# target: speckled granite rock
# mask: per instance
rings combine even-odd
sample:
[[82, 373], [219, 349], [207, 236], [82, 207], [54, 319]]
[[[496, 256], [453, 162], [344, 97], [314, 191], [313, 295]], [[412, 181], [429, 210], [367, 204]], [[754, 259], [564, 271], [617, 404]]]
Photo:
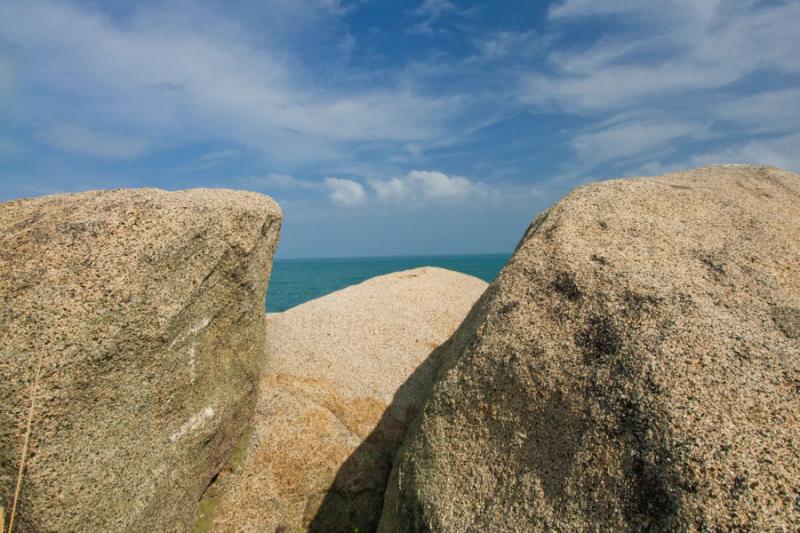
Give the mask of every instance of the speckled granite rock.
[[399, 455], [387, 495], [381, 526], [383, 531], [666, 531], [797, 530], [800, 526], [800, 238], [800, 176], [767, 167], [720, 166], [652, 178], [608, 181], [581, 187], [534, 220], [510, 261], [454, 338], [441, 376]]
[[280, 208], [270, 199], [259, 194], [219, 190], [164, 191], [147, 189], [81, 193], [15, 201], [0, 205], [0, 502], [9, 502], [20, 454], [34, 370], [41, 357], [42, 368], [28, 464], [16, 532], [128, 532], [185, 531], [191, 526], [198, 499], [225, 461], [253, 410], [257, 380], [263, 363], [264, 329], [263, 302], [281, 221]]
[[269, 314], [267, 330], [268, 373], [263, 378], [248, 451], [241, 464], [226, 476], [220, 476], [219, 503], [213, 519], [213, 532], [293, 531], [308, 528], [314, 531], [372, 531], [377, 527], [384, 491], [394, 454], [431, 381], [438, 358], [435, 349], [449, 337], [487, 285], [477, 278], [441, 269], [428, 267], [377, 277], [278, 314]]

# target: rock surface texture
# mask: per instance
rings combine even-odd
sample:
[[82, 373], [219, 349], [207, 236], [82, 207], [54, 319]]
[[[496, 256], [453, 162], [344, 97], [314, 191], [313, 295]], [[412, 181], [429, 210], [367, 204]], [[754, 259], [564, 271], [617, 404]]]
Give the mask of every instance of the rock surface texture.
[[384, 491], [394, 455], [431, 382], [438, 359], [436, 348], [446, 341], [488, 285], [477, 278], [437, 268], [423, 268], [380, 276], [267, 318], [267, 373], [263, 376], [248, 449], [241, 463], [220, 480], [218, 505], [212, 520], [214, 532], [294, 531], [300, 528], [315, 531], [375, 531], [380, 516]]
[[165, 191], [145, 189], [81, 193], [15, 201], [0, 205], [0, 504], [10, 502], [22, 447], [33, 379], [39, 364], [41, 368], [28, 462], [15, 532], [144, 532], [189, 530], [200, 495], [225, 462], [252, 413], [264, 354], [264, 298], [281, 222], [280, 208], [269, 198], [253, 193], [218, 190]]
[[534, 219], [512, 258], [450, 343], [439, 380], [398, 457], [387, 494], [381, 528], [385, 531], [647, 531], [797, 530], [800, 526], [800, 196], [800, 176], [767, 167], [726, 165], [644, 179], [614, 180], [581, 187]]

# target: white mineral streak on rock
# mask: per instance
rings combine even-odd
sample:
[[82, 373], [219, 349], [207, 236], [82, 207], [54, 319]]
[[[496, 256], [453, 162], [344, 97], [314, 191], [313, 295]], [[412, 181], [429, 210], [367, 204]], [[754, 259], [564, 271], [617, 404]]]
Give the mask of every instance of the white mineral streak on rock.
[[211, 406], [207, 406], [204, 410], [194, 415], [169, 437], [171, 442], [175, 442], [191, 431], [194, 431], [200, 428], [205, 422], [213, 417], [215, 413], [213, 408]]

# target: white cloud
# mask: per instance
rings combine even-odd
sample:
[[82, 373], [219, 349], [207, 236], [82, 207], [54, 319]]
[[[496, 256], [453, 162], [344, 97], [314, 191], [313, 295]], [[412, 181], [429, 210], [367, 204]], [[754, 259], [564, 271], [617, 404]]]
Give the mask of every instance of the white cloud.
[[317, 190], [321, 189], [322, 183], [318, 181], [314, 181], [299, 179], [289, 174], [271, 173], [266, 176], [252, 176], [234, 179], [239, 184], [260, 189], [288, 189]]
[[648, 162], [630, 171], [627, 175], [657, 175], [666, 173], [686, 170], [694, 167], [719, 164], [736, 164], [741, 163], [770, 165], [794, 172], [800, 172], [800, 153], [797, 149], [800, 144], [800, 132], [787, 135], [758, 139], [733, 144], [715, 151], [703, 152], [689, 156], [676, 162], [664, 163], [657, 160]]
[[550, 38], [540, 35], [533, 31], [501, 31], [488, 34], [474, 41], [474, 45], [477, 50], [477, 55], [467, 58], [467, 62], [482, 61], [496, 61], [515, 56], [526, 58], [532, 54], [543, 51]]
[[768, 91], [727, 101], [716, 107], [716, 114], [721, 118], [738, 122], [762, 130], [789, 129], [800, 130], [800, 89], [796, 88]]
[[267, 192], [279, 189], [287, 190], [295, 189], [325, 193], [331, 202], [341, 207], [355, 207], [370, 204], [375, 200], [382, 203], [405, 207], [418, 207], [424, 205], [458, 204], [470, 200], [494, 200], [500, 198], [501, 192], [483, 183], [474, 181], [461, 176], [450, 175], [437, 171], [426, 171], [414, 170], [404, 175], [382, 180], [367, 180], [367, 187], [359, 181], [331, 176], [320, 180], [311, 180], [299, 179], [291, 175], [274, 173], [266, 176], [254, 176], [239, 178], [235, 180], [240, 185]]
[[740, 0], [731, 2], [670, 0], [656, 4], [623, 0], [568, 0], [551, 9], [549, 17], [559, 24], [569, 23], [575, 18], [605, 14], [615, 14], [632, 29], [613, 38], [604, 37], [588, 46], [554, 53], [549, 57], [556, 74], [532, 73], [523, 79], [522, 100], [539, 105], [555, 105], [573, 111], [605, 110], [631, 106], [646, 101], [651, 102], [659, 97], [684, 92], [723, 88], [749, 75], [766, 70], [784, 73], [800, 73], [800, 41], [796, 35], [796, 21], [800, 19], [800, 3], [788, 2], [754, 7], [750, 0]]
[[87, 129], [79, 126], [67, 125], [60, 125], [39, 132], [39, 138], [60, 151], [112, 159], [132, 159], [145, 153], [150, 147], [150, 142], [144, 139], [120, 136], [107, 132]]
[[358, 182], [352, 180], [334, 177], [326, 177], [323, 181], [324, 185], [329, 191], [329, 197], [331, 201], [337, 205], [345, 207], [354, 207], [362, 204], [367, 200], [367, 195], [363, 186]]
[[800, 172], [800, 133], [794, 133], [788, 135], [764, 139], [758, 139], [730, 146], [719, 151], [696, 155], [691, 158], [691, 166], [725, 163], [746, 163], [772, 165], [777, 167], [795, 172]]
[[388, 180], [375, 180], [368, 182], [380, 201], [388, 203], [401, 204], [444, 203], [458, 203], [470, 198], [489, 198], [497, 196], [497, 192], [485, 184], [478, 182], [474, 182], [465, 177], [448, 175], [438, 171], [412, 171], [405, 175], [392, 178]]
[[683, 137], [699, 137], [705, 134], [705, 126], [699, 123], [684, 121], [649, 121], [631, 120], [621, 123], [612, 125], [593, 132], [576, 135], [569, 142], [570, 146], [577, 155], [585, 168], [590, 168], [600, 163], [642, 154], [651, 152]]
[[596, 16], [601, 15], [618, 15], [622, 14], [646, 16], [654, 11], [658, 11], [667, 17], [674, 18], [690, 11], [694, 19], [703, 14], [707, 17], [720, 2], [716, 0], [668, 0], [656, 3], [633, 0], [565, 0], [565, 1], [553, 4], [548, 11], [548, 16], [553, 19], [559, 19]]
[[[565, 0], [551, 6], [547, 15], [551, 23], [549, 35], [556, 38], [546, 57], [547, 68], [530, 69], [520, 76], [519, 101], [538, 111], [565, 111], [581, 117], [584, 125], [563, 133], [574, 158], [562, 165], [562, 175], [568, 180], [591, 174], [605, 175], [609, 172], [600, 165], [612, 164], [616, 171], [638, 173], [715, 162], [748, 161], [794, 164], [785, 140], [800, 127], [800, 92], [793, 77], [800, 73], [800, 42], [797, 38], [796, 21], [800, 19], [800, 3], [783, 0], [761, 4], [747, 0], [667, 0], [658, 3], [629, 0]], [[599, 36], [583, 39], [576, 30], [589, 19], [605, 30]], [[727, 139], [731, 147], [709, 153], [696, 141], [713, 141], [720, 145]], [[771, 134], [773, 140], [741, 140]], [[578, 36], [565, 44], [558, 35]]]
[[417, 8], [413, 10], [413, 14], [417, 16], [435, 17], [439, 17], [448, 12], [455, 11], [456, 7], [450, 0], [424, 0]]
[[448, 13], [457, 11], [456, 7], [450, 0], [423, 0], [425, 1], [410, 13], [416, 17], [422, 17], [423, 20], [413, 25], [409, 28], [409, 32], [414, 33], [433, 33], [433, 24], [437, 21], [444, 15]]
[[[409, 84], [374, 88], [368, 83], [338, 87], [314, 79], [310, 71], [277, 46], [264, 46], [255, 32], [249, 32], [234, 20], [218, 20], [217, 13], [201, 9], [164, 11], [162, 6], [140, 4], [125, 24], [67, 2], [10, 0], [0, 3], [0, 36], [15, 49], [13, 69], [17, 91], [11, 97], [21, 116], [46, 126], [53, 116], [68, 117], [62, 120], [93, 130], [134, 132], [160, 145], [219, 138], [266, 153], [282, 162], [306, 161], [311, 153], [318, 160], [348, 159], [348, 142], [428, 142], [439, 137], [464, 103], [454, 96], [429, 97], [416, 94]], [[60, 95], [58, 99], [42, 99], [41, 91], [25, 91], [29, 87], [43, 87]], [[335, 11], [342, 6], [337, 2], [322, 2], [322, 8]]]
[[234, 162], [240, 159], [243, 155], [243, 151], [232, 149], [222, 149], [220, 150], [212, 150], [201, 155], [194, 163], [180, 167], [183, 170], [193, 171], [204, 170]]
[[648, 67], [636, 65], [628, 66], [606, 65], [600, 68], [594, 68], [572, 75], [553, 77], [536, 74], [526, 77], [523, 83], [523, 100], [532, 103], [542, 105], [554, 104], [567, 110], [582, 111], [605, 110], [609, 109], [627, 107], [658, 96], [683, 91], [702, 89], [719, 88], [735, 81], [738, 77], [734, 70], [723, 67], [716, 71], [705, 71], [696, 65], [673, 64]]

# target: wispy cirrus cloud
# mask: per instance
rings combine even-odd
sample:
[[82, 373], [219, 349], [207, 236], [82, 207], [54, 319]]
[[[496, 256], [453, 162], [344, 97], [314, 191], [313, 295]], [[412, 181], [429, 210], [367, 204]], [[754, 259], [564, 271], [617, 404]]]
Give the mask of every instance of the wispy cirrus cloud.
[[[568, 0], [551, 5], [548, 16], [554, 31], [568, 32], [573, 24], [594, 20], [606, 20], [610, 31], [563, 48], [557, 40], [546, 56], [546, 67], [520, 75], [519, 100], [539, 111], [568, 113], [584, 118], [588, 125], [570, 133], [567, 142], [577, 159], [568, 166], [580, 169], [577, 174], [614, 163], [614, 168], [639, 167], [641, 157], [682, 157], [687, 166], [701, 154], [720, 157], [722, 163], [733, 155], [730, 149], [709, 152], [707, 147], [691, 147], [708, 140], [742, 146], [741, 136], [756, 136], [766, 133], [789, 135], [800, 123], [794, 109], [800, 107], [796, 76], [800, 73], [800, 41], [796, 37], [796, 21], [800, 19], [800, 4], [789, 2], [758, 4], [745, 0], [728, 2], [671, 0], [656, 4], [623, 0]], [[773, 87], [752, 80], [767, 73], [773, 76]], [[752, 149], [748, 153], [763, 158], [769, 151]], [[758, 146], [777, 141], [765, 139], [753, 142]], [[725, 124], [739, 124], [735, 134]]]
[[[364, 83], [359, 88], [326, 86], [313, 79], [281, 48], [254, 42], [254, 34], [243, 31], [236, 19], [215, 20], [213, 11], [204, 15], [205, 30], [201, 33], [178, 12], [143, 5], [124, 21], [68, 2], [8, 0], [0, 8], [0, 36], [17, 51], [10, 68], [17, 92], [12, 96], [19, 109], [49, 130], [51, 117], [60, 116], [84, 131], [102, 130], [119, 138], [150, 137], [153, 149], [185, 141], [220, 138], [267, 154], [275, 160], [292, 161], [313, 156], [319, 159], [347, 159], [349, 143], [394, 143], [423, 142], [440, 136], [463, 102], [447, 95], [423, 96], [404, 86], [372, 88]], [[133, 156], [144, 151], [131, 147], [118, 149]], [[193, 9], [192, 19], [203, 18], [203, 9]], [[52, 146], [73, 148], [69, 142], [54, 142]], [[328, 6], [335, 13], [339, 3]]]
[[552, 38], [538, 33], [532, 30], [513, 31], [515, 30], [494, 32], [487, 35], [483, 35], [472, 41], [478, 53], [467, 58], [468, 62], [481, 62], [505, 60], [511, 57], [519, 57], [527, 60], [533, 54], [544, 51]]
[[699, 153], [692, 156], [690, 161], [692, 166], [711, 164], [722, 162], [743, 163], [756, 163], [772, 165], [786, 169], [800, 169], [800, 132], [774, 137], [762, 138], [739, 143], [733, 143], [718, 151], [712, 152]]
[[759, 71], [771, 70], [787, 73], [800, 73], [800, 43], [796, 37], [796, 22], [800, 17], [800, 6], [795, 2], [754, 9], [751, 2], [686, 2], [675, 0], [655, 4], [609, 0], [593, 2], [570, 0], [550, 9], [550, 18], [560, 25], [594, 15], [612, 15], [620, 22], [629, 22], [633, 30], [606, 37], [574, 50], [554, 52], [548, 57], [555, 72], [551, 74], [533, 73], [525, 78], [523, 93], [530, 102], [557, 105], [568, 110], [585, 111], [620, 108], [678, 93], [722, 88]]
[[727, 100], [717, 105], [712, 111], [716, 117], [743, 125], [754, 131], [775, 131], [796, 130], [800, 129], [800, 88], [770, 90]]
[[266, 191], [275, 190], [279, 190], [296, 189], [312, 191], [321, 189], [321, 182], [299, 179], [289, 174], [271, 173], [265, 176], [251, 176], [234, 178], [235, 182], [241, 185]]
[[434, 33], [433, 25], [446, 14], [456, 12], [458, 9], [454, 3], [449, 0], [424, 0], [419, 6], [409, 12], [409, 15], [419, 20], [408, 28], [409, 33], [420, 33], [427, 34]]
[[703, 123], [677, 120], [644, 120], [637, 118], [604, 126], [597, 130], [576, 135], [569, 140], [569, 144], [577, 157], [575, 164], [587, 170], [602, 162], [609, 162], [636, 156], [647, 152], [651, 157], [654, 151], [667, 147], [680, 138], [697, 138], [705, 135], [706, 127]]
[[118, 135], [107, 131], [100, 131], [73, 125], [57, 125], [41, 130], [38, 134], [38, 138], [61, 151], [110, 159], [131, 159], [144, 154], [151, 148], [151, 142], [146, 139]]

